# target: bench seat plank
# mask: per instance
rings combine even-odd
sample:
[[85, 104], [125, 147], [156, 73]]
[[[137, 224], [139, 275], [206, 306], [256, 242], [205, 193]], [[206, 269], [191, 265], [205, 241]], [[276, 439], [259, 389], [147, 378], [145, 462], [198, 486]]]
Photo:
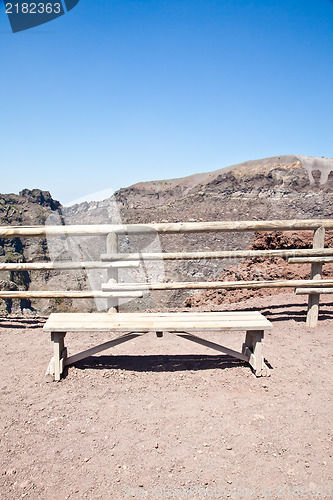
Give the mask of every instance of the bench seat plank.
[[44, 326], [44, 330], [50, 332], [91, 331], [133, 331], [137, 332], [158, 331], [184, 331], [219, 330], [267, 330], [272, 329], [272, 324], [260, 313], [251, 311], [247, 312], [239, 311], [234, 312], [171, 313], [119, 313], [115, 314], [101, 313], [52, 313]]

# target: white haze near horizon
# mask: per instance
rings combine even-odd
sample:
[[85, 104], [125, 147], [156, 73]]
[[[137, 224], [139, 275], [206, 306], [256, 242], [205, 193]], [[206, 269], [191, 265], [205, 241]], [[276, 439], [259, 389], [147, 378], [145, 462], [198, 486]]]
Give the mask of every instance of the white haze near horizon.
[[92, 193], [86, 195], [69, 202], [68, 202], [63, 206], [68, 207], [85, 202], [102, 201], [109, 198], [114, 194], [114, 191], [111, 187], [107, 189], [102, 190]]

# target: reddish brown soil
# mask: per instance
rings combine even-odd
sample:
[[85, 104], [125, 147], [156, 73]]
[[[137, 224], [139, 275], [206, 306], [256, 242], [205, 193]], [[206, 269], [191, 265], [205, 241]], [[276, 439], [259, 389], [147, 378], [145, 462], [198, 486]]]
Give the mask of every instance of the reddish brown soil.
[[[1, 426], [0, 487], [1, 499], [58, 499], [189, 498], [315, 498], [329, 498], [332, 490], [332, 355], [333, 305], [327, 297], [323, 297], [319, 327], [309, 331], [305, 325], [306, 298], [289, 293], [270, 297], [256, 297], [240, 304], [228, 304], [229, 309], [257, 309], [273, 322], [275, 328], [265, 336], [264, 355], [272, 367], [270, 378], [256, 379], [245, 364], [167, 334], [161, 340], [150, 334], [80, 363], [69, 369], [67, 377], [59, 383], [45, 383], [43, 376], [51, 354], [51, 343], [39, 324], [1, 319], [1, 341], [0, 386], [2, 402]], [[109, 335], [73, 333], [65, 337], [70, 353], [104, 341]], [[227, 332], [222, 334], [202, 334], [236, 349], [241, 349], [243, 333]]]

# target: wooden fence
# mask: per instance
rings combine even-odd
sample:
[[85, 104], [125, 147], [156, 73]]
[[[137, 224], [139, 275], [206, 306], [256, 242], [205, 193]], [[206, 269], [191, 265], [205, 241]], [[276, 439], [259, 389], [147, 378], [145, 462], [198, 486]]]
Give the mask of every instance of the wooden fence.
[[[117, 309], [117, 299], [124, 297], [135, 298], [142, 297], [144, 290], [207, 289], [239, 289], [280, 288], [284, 287], [295, 288], [296, 294], [309, 294], [308, 302], [307, 325], [311, 327], [316, 326], [318, 319], [320, 294], [333, 293], [333, 279], [322, 280], [322, 267], [324, 263], [333, 262], [333, 248], [325, 248], [325, 230], [333, 229], [333, 219], [317, 219], [311, 220], [257, 221], [227, 221], [116, 225], [112, 224], [98, 225], [0, 227], [0, 239], [31, 237], [41, 238], [50, 236], [54, 237], [79, 236], [106, 236], [106, 253], [101, 255], [100, 261], [78, 262], [46, 262], [0, 263], [0, 271], [60, 270], [81, 269], [108, 269], [108, 281], [102, 286], [102, 290], [73, 291], [54, 291], [50, 290], [30, 291], [0, 291], [0, 299], [46, 298], [108, 298], [111, 311]], [[157, 283], [118, 283], [118, 268], [138, 268], [141, 262], [147, 260], [185, 260], [239, 258], [260, 258], [283, 257], [290, 263], [311, 263], [310, 279], [298, 280], [248, 281], [220, 281]], [[280, 231], [290, 231], [309, 230], [314, 232], [312, 249], [301, 249], [206, 251], [142, 253], [118, 253], [118, 236], [127, 235], [194, 233], [227, 232]]]

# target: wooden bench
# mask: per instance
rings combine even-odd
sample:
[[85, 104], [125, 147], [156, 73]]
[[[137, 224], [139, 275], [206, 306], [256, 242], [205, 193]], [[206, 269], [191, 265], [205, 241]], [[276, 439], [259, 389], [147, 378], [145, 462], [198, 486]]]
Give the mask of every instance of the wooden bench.
[[[238, 312], [160, 313], [52, 313], [44, 326], [44, 331], [50, 332], [54, 347], [54, 354], [47, 371], [47, 375], [59, 382], [65, 367], [92, 355], [143, 335], [149, 332], [156, 332], [157, 337], [162, 337], [164, 332], [169, 332], [183, 338], [226, 354], [249, 363], [257, 377], [268, 375], [268, 369], [262, 354], [262, 341], [264, 337], [264, 331], [272, 329], [272, 324], [259, 312], [243, 312]], [[123, 335], [75, 355], [67, 357], [67, 349], [64, 344], [64, 338], [66, 333], [74, 331], [85, 332], [123, 332]], [[238, 352], [193, 334], [204, 331], [223, 331], [225, 330], [246, 331], [245, 341], [242, 348], [242, 352]]]

